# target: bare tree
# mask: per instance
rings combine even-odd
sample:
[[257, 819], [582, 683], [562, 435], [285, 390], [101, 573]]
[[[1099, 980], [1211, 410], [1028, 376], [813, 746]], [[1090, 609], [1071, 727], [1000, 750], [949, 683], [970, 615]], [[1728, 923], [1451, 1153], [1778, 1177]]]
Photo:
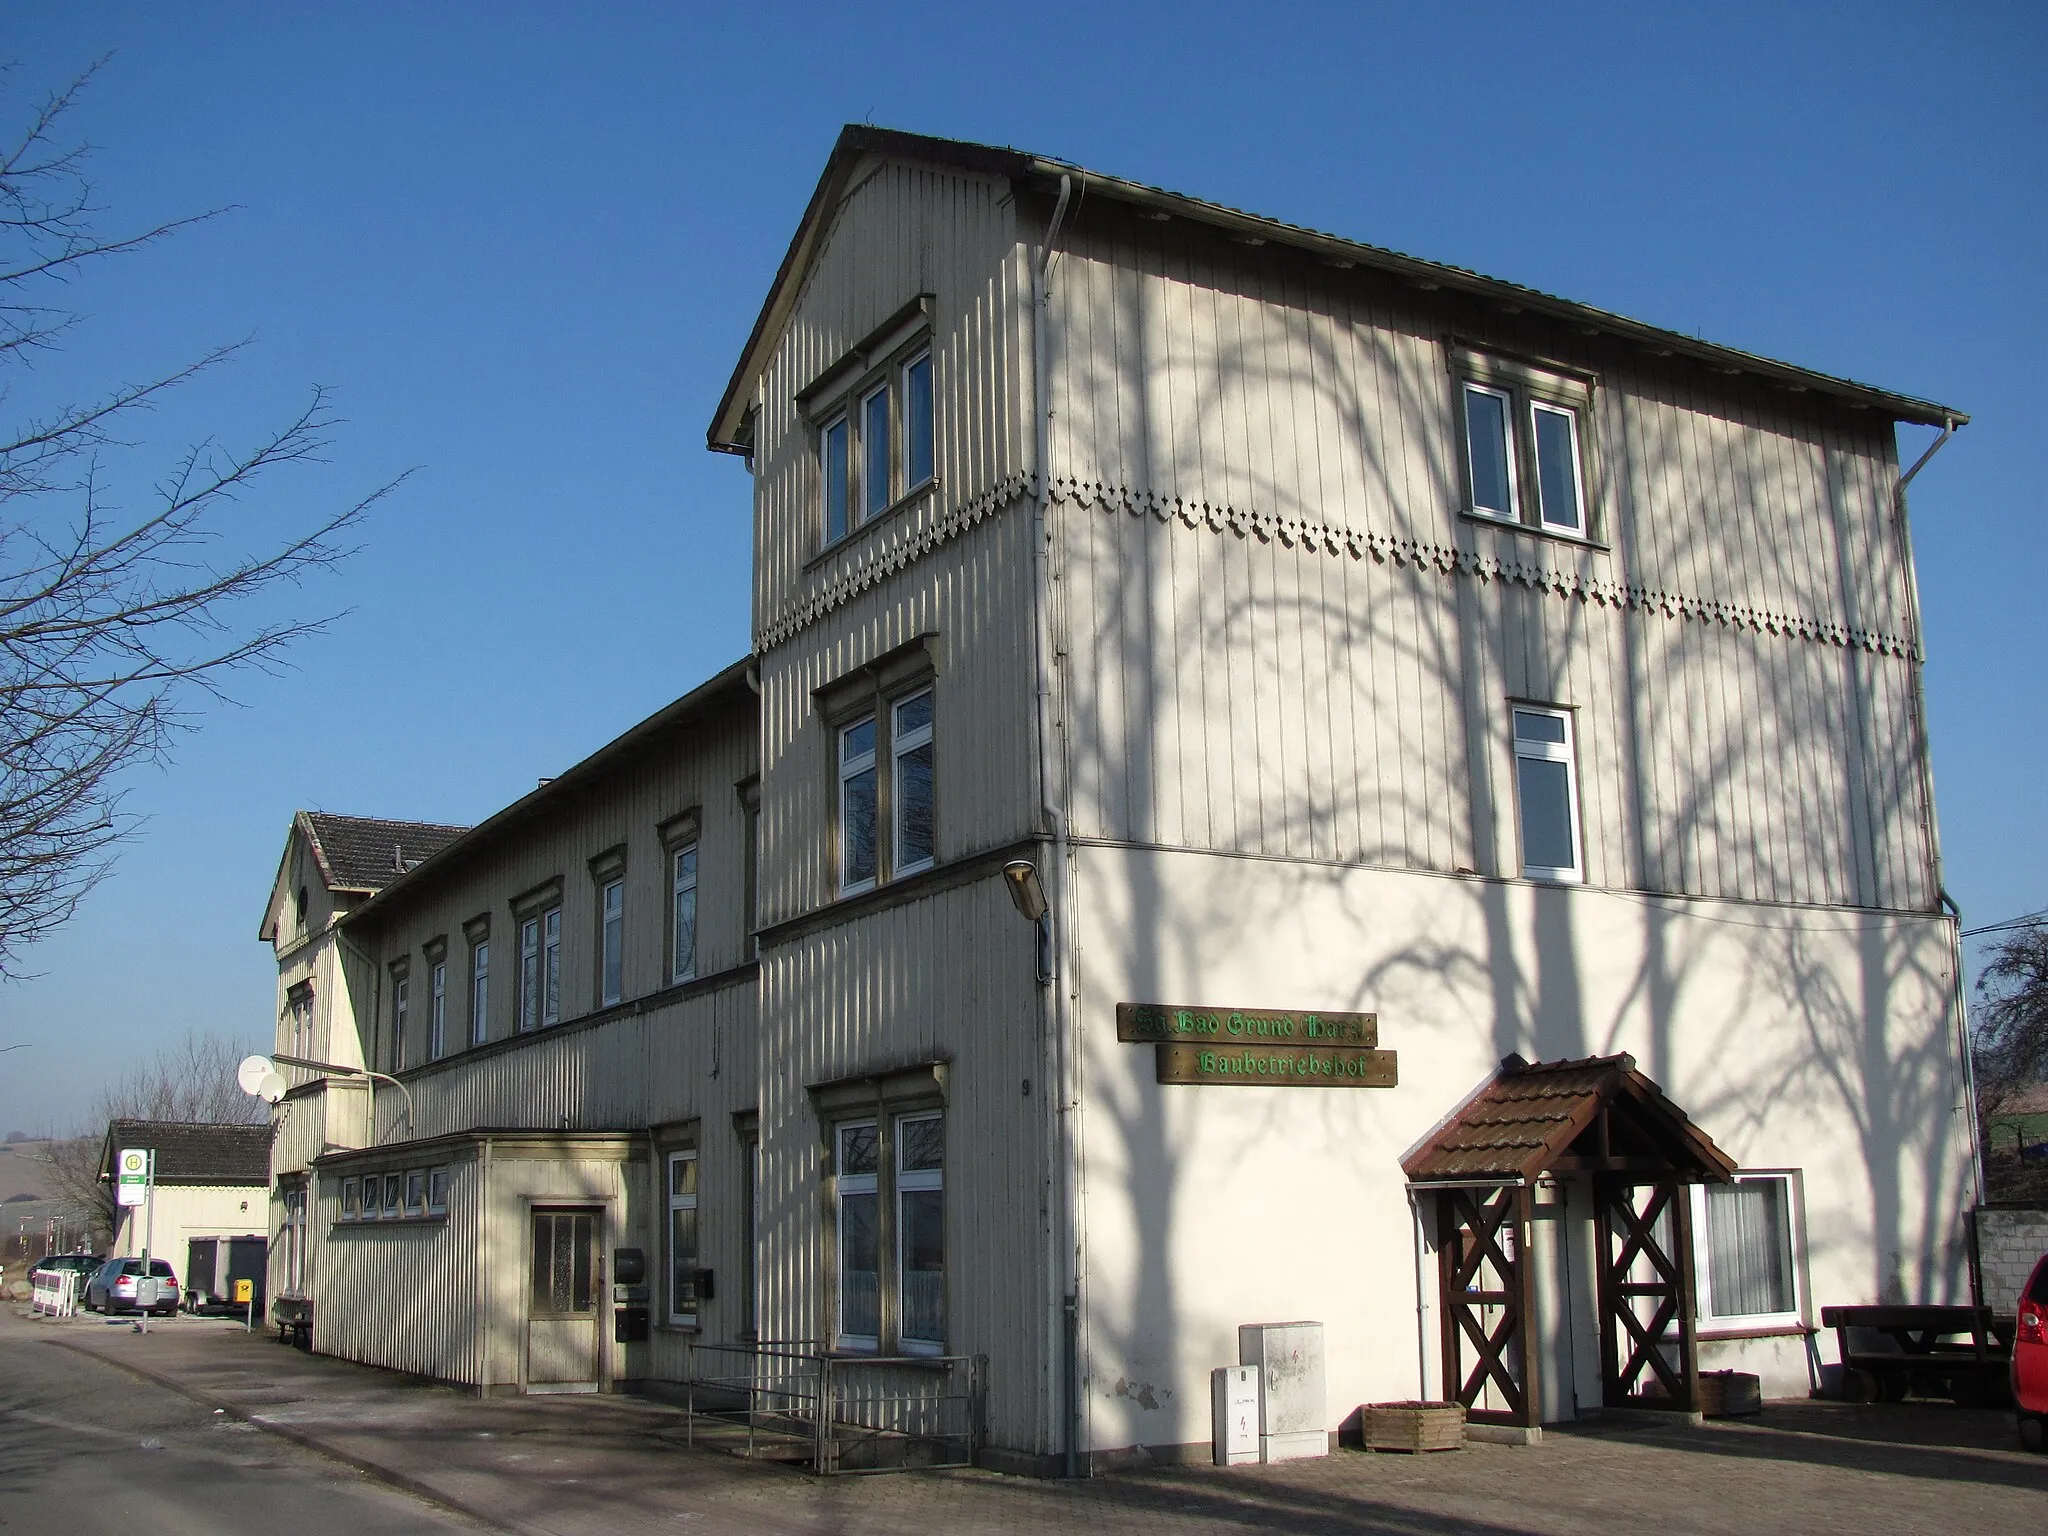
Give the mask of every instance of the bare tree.
[[[318, 387], [292, 419], [241, 449], [206, 441], [187, 451], [156, 484], [146, 506], [131, 513], [117, 504], [107, 464], [126, 422], [238, 350], [229, 345], [145, 381], [0, 424], [0, 978], [19, 976], [23, 950], [65, 922], [108, 868], [113, 847], [130, 827], [118, 810], [124, 769], [164, 756], [194, 694], [218, 697], [228, 676], [243, 667], [274, 667], [289, 644], [324, 627], [326, 618], [249, 618], [250, 601], [332, 565], [347, 553], [338, 540], [391, 485], [303, 530], [238, 537], [229, 514], [265, 475], [287, 465], [319, 459], [334, 420]], [[90, 71], [29, 114], [26, 126], [0, 142], [0, 369], [0, 401], [38, 353], [58, 345], [80, 317], [49, 302], [67, 281], [104, 259], [137, 252], [212, 213], [102, 239], [82, 148], [58, 142], [63, 119], [93, 75]]]
[[163, 1047], [152, 1057], [134, 1062], [120, 1079], [102, 1093], [88, 1119], [72, 1136], [51, 1137], [37, 1155], [47, 1164], [53, 1192], [90, 1231], [95, 1246], [111, 1240], [115, 1215], [113, 1190], [99, 1178], [108, 1124], [122, 1119], [185, 1123], [260, 1124], [268, 1120], [268, 1104], [241, 1091], [237, 1076], [239, 1061], [249, 1053], [245, 1045], [223, 1034], [188, 1032], [180, 1042]]
[[1972, 1024], [1972, 1040], [1981, 1114], [1988, 1118], [2006, 1108], [2018, 1094], [2048, 1078], [2048, 925], [2028, 924], [2009, 931], [1990, 947], [1976, 985], [1977, 1003]]

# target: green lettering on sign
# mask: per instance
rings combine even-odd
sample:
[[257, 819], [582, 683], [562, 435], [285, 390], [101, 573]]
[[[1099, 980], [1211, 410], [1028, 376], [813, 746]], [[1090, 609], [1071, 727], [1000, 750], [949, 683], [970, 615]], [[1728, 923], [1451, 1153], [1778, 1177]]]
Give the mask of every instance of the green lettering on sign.
[[1124, 1043], [1202, 1043], [1291, 1044], [1368, 1049], [1378, 1046], [1377, 1014], [1136, 1003], [1120, 1003], [1116, 1006], [1117, 1038]]
[[1252, 1086], [1393, 1087], [1398, 1084], [1396, 1052], [1345, 1046], [1277, 1046], [1269, 1045], [1161, 1043], [1156, 1046], [1156, 1080], [1162, 1084], [1211, 1084]]

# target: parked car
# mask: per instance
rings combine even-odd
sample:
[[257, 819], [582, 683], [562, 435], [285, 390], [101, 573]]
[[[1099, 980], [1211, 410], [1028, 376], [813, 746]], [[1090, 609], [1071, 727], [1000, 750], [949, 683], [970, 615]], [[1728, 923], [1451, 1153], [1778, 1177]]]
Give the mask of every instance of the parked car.
[[31, 1281], [38, 1275], [48, 1272], [55, 1273], [68, 1270], [79, 1274], [78, 1285], [81, 1291], [105, 1261], [99, 1256], [81, 1253], [48, 1255], [35, 1264], [31, 1272]]
[[2048, 1450], [2048, 1255], [2043, 1255], [2036, 1265], [2021, 1296], [2009, 1375], [2022, 1444], [2031, 1451]]
[[[110, 1259], [93, 1275], [86, 1288], [85, 1301], [88, 1310], [117, 1314], [141, 1310], [136, 1303], [137, 1283], [143, 1275], [143, 1262], [140, 1258]], [[160, 1281], [158, 1302], [150, 1310], [159, 1316], [170, 1317], [178, 1310], [180, 1292], [176, 1274], [168, 1261], [153, 1258], [149, 1263], [149, 1274]]]

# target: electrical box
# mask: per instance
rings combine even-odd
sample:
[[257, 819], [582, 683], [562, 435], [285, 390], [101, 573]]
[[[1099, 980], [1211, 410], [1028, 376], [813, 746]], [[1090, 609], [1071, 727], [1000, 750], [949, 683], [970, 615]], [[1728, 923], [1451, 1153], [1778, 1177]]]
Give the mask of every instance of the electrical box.
[[1311, 1321], [1239, 1326], [1240, 1361], [1260, 1372], [1260, 1460], [1270, 1462], [1328, 1455], [1329, 1448], [1323, 1324]]
[[1259, 1430], [1260, 1406], [1260, 1372], [1254, 1365], [1216, 1367], [1212, 1372], [1213, 1457], [1215, 1465], [1227, 1466], [1257, 1463], [1260, 1459]]

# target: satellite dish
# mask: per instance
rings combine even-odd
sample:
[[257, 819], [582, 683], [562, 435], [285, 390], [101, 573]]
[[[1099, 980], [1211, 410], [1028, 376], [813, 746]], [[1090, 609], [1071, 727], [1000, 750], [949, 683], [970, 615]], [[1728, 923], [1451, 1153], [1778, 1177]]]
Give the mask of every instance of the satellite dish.
[[264, 1077], [255, 1094], [270, 1104], [277, 1104], [285, 1095], [289, 1086], [282, 1074], [273, 1070]]
[[250, 1095], [262, 1097], [266, 1079], [278, 1075], [274, 1064], [267, 1056], [253, 1055], [244, 1059], [239, 1065], [237, 1075], [241, 1090]]

